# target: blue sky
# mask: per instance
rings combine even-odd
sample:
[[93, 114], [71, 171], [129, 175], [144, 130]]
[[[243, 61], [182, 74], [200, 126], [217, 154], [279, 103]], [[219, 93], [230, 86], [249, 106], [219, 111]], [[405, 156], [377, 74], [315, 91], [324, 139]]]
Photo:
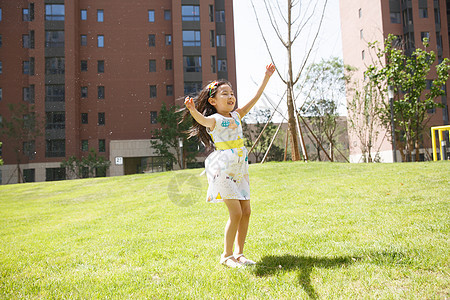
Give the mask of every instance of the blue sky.
[[[257, 25], [256, 18], [250, 0], [240, 0], [234, 1], [234, 20], [236, 51], [237, 83], [237, 92], [240, 105], [245, 104], [255, 94], [257, 87], [255, 82], [260, 83], [264, 75], [266, 64], [270, 63], [270, 57]], [[311, 62], [326, 59], [332, 56], [342, 57], [342, 50], [339, 9], [339, 0], [328, 0], [327, 8], [325, 13], [324, 22], [315, 49], [312, 54], [312, 58]], [[272, 28], [265, 12], [265, 7], [262, 0], [254, 0], [258, 16], [260, 20], [263, 24], [267, 39], [272, 49], [272, 53], [276, 61], [278, 69], [283, 72], [286, 68], [285, 64], [283, 60], [286, 55], [285, 47], [282, 47]], [[274, 100], [279, 99], [283, 94], [285, 88], [278, 75], [274, 74], [266, 89], [266, 94]], [[295, 62], [300, 63], [308, 47], [306, 41], [304, 44], [302, 39], [310, 41], [312, 38], [306, 30], [304, 35], [296, 43], [296, 47], [294, 53], [294, 68], [296, 67]], [[264, 99], [263, 99], [258, 102], [258, 107], [263, 108], [269, 106]], [[269, 0], [273, 3], [279, 1], [280, 5], [285, 5], [285, 0]], [[301, 0], [305, 8], [309, 0]], [[313, 23], [318, 21], [319, 17], [313, 19]], [[283, 24], [279, 22], [280, 26]]]

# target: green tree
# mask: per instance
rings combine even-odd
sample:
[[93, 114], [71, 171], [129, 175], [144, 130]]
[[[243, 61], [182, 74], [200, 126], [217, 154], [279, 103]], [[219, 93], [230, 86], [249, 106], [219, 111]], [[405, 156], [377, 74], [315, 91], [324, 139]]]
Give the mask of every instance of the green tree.
[[61, 167], [66, 169], [66, 174], [70, 177], [74, 178], [99, 177], [106, 176], [106, 170], [111, 166], [111, 162], [102, 156], [98, 155], [94, 149], [90, 149], [88, 155], [83, 157], [80, 159], [74, 156], [69, 157], [68, 159], [61, 162]]
[[12, 148], [16, 157], [17, 183], [24, 182], [23, 175], [20, 166], [23, 156], [26, 155], [30, 157], [34, 156], [34, 147], [30, 147], [31, 144], [34, 144], [37, 137], [42, 135], [42, 125], [38, 117], [34, 111], [34, 106], [21, 103], [22, 104], [8, 104], [8, 108], [10, 117], [2, 121], [2, 125], [0, 129], [0, 136], [5, 136], [7, 142], [5, 146], [11, 149]]
[[317, 140], [311, 137], [310, 138], [315, 150], [317, 159], [321, 161], [320, 149], [320, 145], [325, 148], [325, 144], [336, 145], [336, 136], [338, 132], [337, 119], [338, 121], [338, 108], [341, 100], [345, 99], [345, 89], [346, 85], [350, 80], [350, 74], [353, 69], [343, 63], [341, 58], [333, 57], [327, 60], [323, 60], [318, 63], [311, 64], [308, 69], [308, 73], [306, 77], [305, 83], [301, 88], [303, 94], [306, 100], [301, 109], [303, 115], [307, 116]]
[[[450, 61], [447, 57], [440, 63], [436, 65], [436, 54], [432, 51], [428, 51], [428, 40], [424, 39], [422, 48], [415, 49], [409, 56], [404, 49], [398, 47], [398, 37], [391, 35], [385, 40], [384, 49], [379, 49], [376, 42], [368, 45], [377, 52], [378, 64], [370, 65], [365, 73], [368, 78], [377, 87], [381, 94], [386, 95], [388, 86], [392, 86], [395, 94], [395, 99], [393, 106], [395, 125], [395, 135], [403, 161], [412, 161], [411, 153], [415, 150], [415, 161], [419, 160], [419, 150], [423, 143], [423, 135], [431, 116], [427, 112], [443, 106], [434, 100], [438, 97], [445, 94], [445, 84], [449, 77]], [[384, 101], [379, 113], [380, 120], [386, 128], [390, 130], [390, 107], [388, 102]], [[428, 78], [432, 77], [431, 73], [436, 75], [427, 88]], [[431, 69], [434, 64], [434, 70]]]
[[[158, 123], [160, 123], [161, 127], [153, 132], [155, 139], [150, 141], [152, 147], [156, 150], [157, 154], [168, 160], [170, 164], [177, 163], [180, 168], [185, 168], [188, 162], [194, 161], [197, 154], [200, 150], [201, 147], [196, 139], [187, 139], [188, 135], [186, 132], [191, 126], [191, 122], [189, 118], [181, 122], [182, 118], [182, 112], [178, 111], [175, 105], [169, 108], [163, 103], [157, 118]], [[181, 138], [183, 142], [183, 152], [182, 154], [179, 145], [179, 139]]]

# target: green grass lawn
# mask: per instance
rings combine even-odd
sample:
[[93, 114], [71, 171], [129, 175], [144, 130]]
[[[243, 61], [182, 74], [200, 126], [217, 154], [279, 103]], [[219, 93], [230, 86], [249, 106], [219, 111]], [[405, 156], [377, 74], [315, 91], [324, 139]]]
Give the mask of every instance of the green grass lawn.
[[199, 177], [200, 169], [173, 172], [106, 178], [0, 186], [0, 299], [39, 298], [66, 299], [184, 299], [229, 298], [251, 299], [450, 299], [450, 162], [430, 163], [374, 164], [303, 163], [271, 163], [250, 166], [252, 201], [252, 216], [246, 247], [246, 255], [259, 263], [255, 266], [242, 269], [228, 269], [218, 264], [223, 247], [223, 229], [228, 216], [224, 204], [206, 204], [205, 199], [207, 186], [206, 177]]

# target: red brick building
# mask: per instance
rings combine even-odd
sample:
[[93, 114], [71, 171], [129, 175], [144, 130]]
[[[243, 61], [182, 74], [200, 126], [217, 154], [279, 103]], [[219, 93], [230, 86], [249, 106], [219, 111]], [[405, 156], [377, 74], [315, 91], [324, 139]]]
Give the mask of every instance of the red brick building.
[[[429, 37], [430, 45], [429, 49], [435, 52], [439, 61], [449, 56], [450, 0], [363, 0], [359, 1], [345, 0], [340, 0], [340, 6], [343, 52], [344, 63], [357, 68], [356, 76], [359, 81], [363, 81], [365, 68], [373, 62], [374, 54], [368, 48], [368, 42], [383, 41], [390, 33], [402, 38], [406, 46], [406, 51], [412, 51], [417, 47], [422, 47], [422, 41], [423, 37]], [[381, 161], [393, 162], [392, 147], [391, 142], [387, 137], [385, 129], [380, 128], [380, 135], [373, 147], [379, 151]], [[448, 96], [437, 100], [446, 107], [430, 113], [431, 117], [430, 126], [449, 125], [449, 117]], [[350, 158], [352, 162], [360, 162], [362, 156], [358, 139], [349, 131]], [[353, 98], [353, 91], [348, 91], [347, 96], [348, 100]], [[421, 155], [426, 159], [425, 150], [421, 149]], [[450, 95], [450, 86], [447, 84], [447, 95]], [[431, 143], [426, 141], [426, 148], [431, 147]], [[397, 159], [402, 158], [397, 153]]]
[[[233, 9], [231, 0], [132, 0], [128, 1], [112, 0], [48, 0], [44, 1], [22, 0], [0, 0], [0, 121], [11, 117], [7, 105], [24, 103], [34, 107], [36, 115], [42, 122], [42, 134], [34, 139], [25, 141], [20, 156], [21, 168], [24, 172], [26, 181], [56, 180], [65, 178], [64, 170], [60, 169], [60, 162], [71, 156], [82, 157], [91, 148], [112, 162], [107, 174], [111, 176], [135, 173], [139, 170], [154, 171], [165, 169], [165, 165], [150, 147], [151, 132], [159, 127], [156, 118], [162, 104], [172, 106], [185, 95], [197, 91], [208, 81], [219, 78], [226, 78], [236, 87]], [[0, 183], [17, 183], [16, 154], [8, 140], [3, 135], [2, 155], [5, 165], [0, 167], [1, 174]]]

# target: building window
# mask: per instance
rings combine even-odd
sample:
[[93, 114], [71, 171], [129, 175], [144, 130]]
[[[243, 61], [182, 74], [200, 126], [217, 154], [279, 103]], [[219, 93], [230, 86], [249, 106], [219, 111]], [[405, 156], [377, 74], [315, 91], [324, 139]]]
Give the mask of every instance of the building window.
[[30, 62], [28, 61], [23, 61], [22, 67], [23, 73], [24, 74], [29, 74], [30, 72]]
[[226, 45], [226, 36], [224, 35], [217, 35], [217, 47], [225, 47]]
[[64, 157], [65, 155], [65, 140], [63, 139], [56, 139], [54, 140], [46, 140], [46, 157]]
[[45, 20], [50, 21], [64, 21], [64, 5], [62, 4], [48, 4], [46, 5], [45, 6]]
[[2, 46], [2, 36], [0, 33], [0, 49]]
[[2, 88], [0, 88], [0, 102], [2, 99]]
[[156, 60], [149, 60], [149, 72], [156, 72]]
[[45, 34], [45, 47], [48, 48], [60, 48], [64, 47], [64, 31], [46, 31]]
[[172, 64], [172, 60], [170, 59], [166, 59], [165, 64], [166, 62], [166, 70], [172, 70], [173, 68]]
[[46, 94], [45, 101], [48, 102], [64, 102], [65, 100], [65, 86], [63, 85], [46, 85]]
[[98, 41], [98, 46], [99, 48], [103, 48], [104, 46], [104, 35], [98, 35], [97, 39]]
[[66, 179], [65, 168], [46, 168], [46, 181], [53, 181], [64, 180]]
[[97, 10], [97, 22], [103, 22], [104, 20], [104, 12], [101, 8], [101, 10]]
[[414, 32], [409, 32], [404, 35], [404, 44], [407, 50], [414, 49], [415, 45], [415, 43]]
[[0, 21], [2, 21], [2, 8], [0, 8]]
[[65, 74], [65, 58], [63, 57], [52, 57], [48, 58], [45, 58], [45, 74], [47, 75], [60, 74]]
[[419, 8], [419, 17], [422, 18], [428, 18], [428, 9], [426, 8]]
[[155, 23], [155, 14], [154, 10], [148, 10], [148, 21], [153, 23], [154, 21]]
[[151, 111], [150, 114], [151, 124], [157, 124], [157, 111]]
[[428, 32], [421, 32], [421, 41], [424, 41], [424, 39], [428, 39], [429, 42], [430, 38], [430, 33]]
[[81, 9], [80, 12], [81, 20], [87, 20], [87, 10], [85, 9]]
[[65, 112], [46, 112], [46, 129], [50, 129], [48, 130], [55, 129], [64, 129], [65, 127]]
[[173, 85], [167, 85], [166, 88], [166, 96], [173, 96]]
[[34, 49], [35, 47], [35, 34], [34, 30], [31, 30], [29, 36], [30, 37], [29, 40], [29, 48]]
[[199, 6], [187, 5], [182, 5], [182, 21], [200, 21], [200, 10]]
[[218, 71], [221, 72], [226, 72], [227, 70], [227, 60], [225, 59], [219, 59], [218, 62]]
[[87, 35], [81, 35], [80, 38], [81, 46], [87, 46]]
[[85, 72], [88, 71], [88, 64], [87, 60], [81, 60], [80, 64], [80, 68], [81, 72]]
[[34, 57], [30, 57], [30, 62], [29, 67], [30, 67], [29, 71], [29, 75], [33, 76], [34, 74], [35, 59]]
[[29, 35], [27, 34], [23, 35], [22, 36], [22, 47], [25, 48], [30, 48], [30, 42]]
[[156, 98], [157, 96], [157, 89], [156, 85], [150, 85], [150, 98]]
[[99, 113], [98, 114], [98, 124], [99, 126], [104, 125], [105, 125], [105, 113], [103, 112]]
[[35, 103], [35, 85], [33, 84], [29, 86], [29, 90], [30, 98], [29, 102], [31, 103]]
[[2, 61], [0, 61], [0, 74], [2, 74]]
[[22, 9], [22, 20], [25, 21], [30, 21], [29, 9], [25, 8], [27, 9]]
[[82, 140], [81, 143], [81, 151], [84, 151], [85, 152], [89, 150], [88, 147], [88, 140]]
[[183, 33], [183, 46], [194, 46], [198, 47], [201, 46], [201, 38], [200, 31], [184, 30]]
[[187, 95], [192, 95], [196, 94], [202, 90], [202, 82], [185, 82], [184, 85], [184, 94]]
[[81, 124], [88, 124], [88, 113], [81, 113]]
[[29, 6], [29, 20], [32, 21], [34, 20], [34, 11], [35, 13], [34, 7], [34, 3], [30, 3]]
[[103, 86], [98, 86], [98, 99], [105, 99], [105, 87]]
[[184, 59], [184, 71], [187, 72], [201, 72], [201, 56], [184, 56], [183, 61]]
[[29, 159], [33, 159], [35, 158], [36, 150], [35, 141], [33, 140], [31, 141], [29, 141], [23, 142], [23, 152]]
[[225, 22], [225, 11], [223, 10], [220, 10], [216, 11], [216, 22]]
[[168, 45], [172, 45], [172, 36], [170, 35], [166, 35], [165, 38], [165, 44]]
[[97, 68], [98, 66], [97, 71], [99, 73], [104, 73], [104, 67], [105, 65], [103, 60], [99, 60], [98, 62], [97, 60]]
[[396, 24], [400, 24], [401, 22], [401, 16], [400, 12], [392, 12], [391, 11], [390, 16], [391, 23]]
[[23, 101], [30, 102], [30, 103], [34, 103], [34, 85], [30, 85], [29, 87], [24, 87], [23, 90]]
[[99, 139], [99, 152], [106, 152], [106, 144], [105, 139]]
[[23, 90], [23, 101], [28, 101], [30, 100], [29, 93], [29, 87], [24, 87]]
[[83, 86], [82, 88], [81, 86], [81, 98], [83, 98], [84, 99], [88, 97], [88, 88], [87, 86]]
[[210, 45], [211, 47], [215, 47], [215, 32], [214, 30], [210, 30]]
[[443, 43], [442, 40], [442, 35], [438, 32], [436, 32], [437, 44], [438, 50], [442, 50]]
[[155, 34], [149, 34], [148, 38], [149, 42], [149, 47], [155, 47], [156, 45], [156, 41]]
[[403, 26], [405, 27], [409, 25], [413, 25], [413, 21], [412, 8], [408, 8], [408, 9], [403, 10]]
[[216, 73], [216, 56], [211, 56], [211, 71], [212, 73]]
[[391, 23], [396, 24], [400, 24], [401, 22], [401, 5], [400, 1], [396, 0], [389, 0], [389, 7], [390, 17]]
[[35, 182], [35, 169], [23, 169], [24, 182]]
[[164, 19], [167, 20], [171, 20], [171, 10], [164, 10]]
[[209, 18], [210, 22], [214, 22], [214, 5], [209, 5]]

